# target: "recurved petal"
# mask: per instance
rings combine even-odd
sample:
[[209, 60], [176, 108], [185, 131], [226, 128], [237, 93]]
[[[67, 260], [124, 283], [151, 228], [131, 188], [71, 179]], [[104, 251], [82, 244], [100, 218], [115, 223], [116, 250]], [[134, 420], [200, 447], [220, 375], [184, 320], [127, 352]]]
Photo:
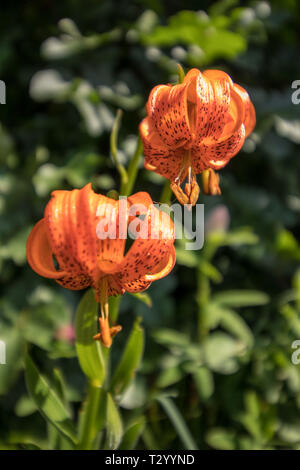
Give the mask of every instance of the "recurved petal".
[[62, 271], [59, 271], [55, 268], [53, 260], [53, 253], [49, 241], [46, 229], [45, 219], [43, 218], [35, 225], [30, 234], [27, 241], [26, 248], [26, 254], [27, 260], [32, 269], [40, 275], [47, 278], [57, 279], [61, 278], [66, 274]]
[[210, 168], [217, 170], [223, 168], [233, 156], [237, 154], [242, 148], [245, 138], [245, 128], [243, 123], [238, 130], [226, 140], [210, 145], [202, 144], [192, 150], [192, 160], [193, 168], [196, 174], [200, 173], [204, 170]]
[[117, 271], [119, 265], [123, 259], [123, 255], [127, 236], [128, 214], [128, 201], [124, 199], [117, 201], [107, 198], [99, 204], [97, 213], [98, 217], [97, 228], [96, 230], [98, 239], [97, 242], [97, 253], [98, 265], [103, 273], [113, 273]]
[[246, 133], [246, 137], [251, 134], [255, 127], [256, 123], [256, 116], [255, 109], [246, 90], [238, 84], [234, 84], [234, 90], [242, 99], [244, 103], [244, 120], [243, 122], [245, 127]]
[[76, 273], [74, 272], [64, 276], [63, 278], [56, 280], [59, 284], [65, 288], [72, 290], [80, 290], [88, 287], [91, 286], [91, 279], [85, 275], [84, 274]]
[[[144, 164], [146, 169], [154, 171], [164, 177], [173, 181], [179, 177], [180, 181], [183, 181], [186, 175], [187, 169], [183, 167], [183, 161], [185, 154], [185, 150], [167, 148], [164, 144], [159, 146], [158, 142], [162, 140], [156, 133], [151, 130], [152, 126], [148, 118], [145, 118], [140, 125], [140, 131], [144, 146], [144, 151], [145, 159]], [[155, 136], [152, 139], [151, 136]]]
[[219, 142], [227, 139], [240, 128], [241, 125], [244, 124], [246, 112], [246, 107], [247, 105], [245, 101], [244, 97], [234, 85], [230, 90], [230, 103], [227, 115], [227, 120], [222, 132], [218, 140]]
[[145, 210], [144, 212], [147, 212], [149, 208], [149, 206], [152, 206], [153, 202], [151, 196], [146, 192], [138, 192], [128, 197], [128, 201], [130, 205], [131, 206], [135, 205], [139, 205], [144, 206]]
[[209, 80], [197, 69], [191, 69], [185, 77], [184, 82], [188, 87], [188, 91], [187, 95], [190, 126], [196, 143], [199, 143], [203, 137], [207, 135], [209, 123], [212, 107], [212, 103], [214, 99], [213, 89]]
[[146, 106], [148, 116], [152, 122], [157, 133], [166, 145], [174, 149], [184, 145], [184, 143], [190, 140], [192, 135], [189, 124], [187, 101], [187, 94], [188, 86], [186, 82], [175, 86], [161, 85], [156, 86], [151, 92]]
[[149, 281], [146, 281], [141, 279], [129, 280], [125, 281], [122, 277], [120, 280], [121, 281], [125, 291], [128, 292], [133, 293], [145, 291], [151, 284], [153, 282]]
[[203, 72], [203, 76], [210, 81], [211, 86], [213, 90], [213, 99], [210, 104], [210, 112], [208, 125], [206, 129], [206, 140], [208, 139], [216, 141], [220, 138], [228, 121], [230, 101], [230, 90], [233, 83], [229, 75], [222, 71], [218, 70], [207, 70]]
[[147, 287], [146, 283], [151, 281], [145, 278], [145, 274], [155, 274], [162, 269], [161, 263], [165, 261], [173, 245], [175, 236], [174, 229], [174, 225], [168, 214], [161, 211], [152, 206], [149, 210], [144, 222], [149, 229], [145, 237], [145, 231], [142, 231], [144, 238], [137, 238], [133, 243], [120, 266], [119, 275], [120, 282], [126, 288], [136, 288], [137, 281], [141, 289]]
[[47, 205], [45, 211], [45, 218], [48, 236], [51, 247], [61, 270], [68, 272], [72, 271], [78, 273], [82, 272], [77, 259], [74, 247], [72, 224], [72, 214], [74, 211], [74, 207], [72, 210], [71, 198], [74, 203], [74, 197], [78, 195], [79, 190], [69, 191], [59, 191], [61, 190], [52, 192], [51, 199]]
[[195, 144], [199, 145], [203, 140], [208, 143], [218, 140], [222, 133], [226, 124], [228, 123], [230, 98], [230, 88], [232, 85], [232, 80], [226, 73], [218, 70], [207, 70], [202, 73], [196, 69], [192, 69], [187, 74], [184, 81], [188, 83], [188, 102], [190, 122], [194, 135]]
[[256, 125], [256, 114], [254, 106], [250, 100], [248, 108], [246, 111], [246, 114], [244, 124], [246, 131], [246, 137], [248, 137], [253, 131]]
[[146, 274], [144, 278], [146, 282], [149, 281], [153, 282], [154, 281], [161, 279], [169, 274], [173, 268], [175, 264], [176, 260], [176, 253], [175, 248], [176, 247], [172, 246], [169, 253], [166, 256], [161, 262], [162, 263], [158, 264], [155, 270], [152, 274]]

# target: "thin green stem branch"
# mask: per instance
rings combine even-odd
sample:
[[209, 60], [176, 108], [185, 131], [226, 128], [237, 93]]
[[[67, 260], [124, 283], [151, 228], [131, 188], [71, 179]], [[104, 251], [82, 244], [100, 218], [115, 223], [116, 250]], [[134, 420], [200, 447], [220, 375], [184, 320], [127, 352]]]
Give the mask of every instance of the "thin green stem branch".
[[156, 398], [160, 403], [164, 409], [169, 418], [177, 432], [183, 444], [187, 450], [197, 450], [198, 448], [196, 443], [181, 414], [173, 402], [170, 398], [163, 396]]
[[143, 150], [143, 145], [142, 141], [140, 137], [138, 137], [137, 145], [136, 150], [129, 164], [128, 169], [128, 180], [125, 193], [124, 195], [129, 196], [131, 193], [135, 183], [137, 175], [138, 170], [138, 166]]
[[127, 185], [128, 181], [128, 175], [126, 170], [119, 160], [118, 156], [117, 143], [118, 134], [122, 115], [122, 111], [119, 109], [113, 126], [110, 138], [110, 144], [111, 154], [116, 167], [120, 175], [121, 182], [120, 187], [120, 194], [125, 195]]
[[206, 336], [208, 332], [206, 324], [206, 307], [209, 303], [210, 291], [210, 282], [206, 275], [202, 271], [199, 267], [197, 270], [197, 291], [196, 298], [198, 306], [198, 340], [200, 341]]
[[93, 443], [96, 437], [99, 430], [97, 428], [97, 419], [98, 413], [99, 401], [101, 394], [101, 388], [95, 387], [90, 383], [89, 383], [86, 401], [84, 404], [81, 427], [81, 433], [80, 440], [78, 445], [78, 449], [83, 450], [93, 450]]
[[[103, 416], [105, 412], [100, 408], [104, 406], [101, 399], [103, 389], [108, 390], [110, 386], [110, 381], [112, 374], [110, 370], [111, 363], [110, 358], [110, 349], [106, 348], [102, 348], [103, 355], [105, 363], [106, 374], [105, 381], [103, 385], [104, 388], [96, 387], [89, 381], [87, 396], [83, 406], [80, 422], [79, 443], [77, 448], [81, 450], [93, 450], [97, 438], [103, 426], [103, 420], [99, 420], [99, 416]], [[117, 321], [121, 296], [109, 297], [109, 306], [111, 321], [113, 324]]]
[[170, 182], [168, 179], [165, 183], [161, 193], [160, 199], [160, 203], [165, 204], [170, 204], [171, 197], [172, 195], [172, 191], [170, 187]]

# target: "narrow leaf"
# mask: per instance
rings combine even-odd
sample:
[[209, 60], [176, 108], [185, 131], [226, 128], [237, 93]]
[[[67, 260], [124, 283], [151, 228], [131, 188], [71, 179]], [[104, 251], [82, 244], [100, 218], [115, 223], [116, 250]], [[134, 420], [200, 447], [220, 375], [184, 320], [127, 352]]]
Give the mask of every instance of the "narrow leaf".
[[256, 306], [263, 305], [269, 302], [269, 296], [263, 292], [254, 290], [229, 290], [227, 291], [218, 293], [214, 296], [213, 301], [221, 304], [225, 306], [234, 307], [252, 306]]
[[128, 427], [125, 433], [124, 434], [119, 450], [134, 450], [140, 437], [143, 432], [145, 427], [146, 421], [144, 416], [141, 416], [136, 420], [132, 423]]
[[140, 317], [135, 322], [131, 333], [126, 346], [121, 360], [112, 379], [112, 389], [115, 395], [119, 395], [123, 393], [134, 377], [134, 376], [142, 358], [144, 347], [144, 331], [140, 324]]
[[130, 293], [131, 295], [147, 305], [148, 307], [152, 307], [152, 300], [149, 295], [149, 294], [143, 292], [140, 292], [136, 293]]
[[107, 445], [108, 449], [113, 450], [117, 449], [121, 441], [123, 434], [123, 427], [120, 415], [117, 407], [110, 393], [108, 393], [107, 395], [106, 424], [106, 428], [107, 436], [106, 434]]
[[246, 323], [241, 316], [234, 311], [229, 309], [222, 309], [222, 314], [220, 317], [220, 324], [229, 332], [236, 336], [242, 341], [249, 347], [252, 347], [254, 340], [252, 332]]
[[105, 366], [100, 343], [92, 338], [98, 332], [97, 327], [98, 316], [97, 315], [98, 306], [95, 300], [93, 291], [89, 290], [83, 297], [78, 307], [75, 320], [76, 342], [76, 348], [77, 354], [81, 368], [86, 376], [90, 379], [93, 385], [97, 387], [101, 386], [105, 377]]
[[47, 380], [40, 372], [27, 352], [25, 359], [25, 375], [27, 387], [30, 394], [42, 415], [60, 431], [64, 435], [76, 443], [76, 436], [74, 426], [69, 413], [67, 409]]
[[169, 418], [177, 432], [186, 450], [198, 450], [196, 443], [187, 426], [182, 416], [177, 408], [171, 399], [165, 396], [158, 396], [157, 399], [164, 409]]

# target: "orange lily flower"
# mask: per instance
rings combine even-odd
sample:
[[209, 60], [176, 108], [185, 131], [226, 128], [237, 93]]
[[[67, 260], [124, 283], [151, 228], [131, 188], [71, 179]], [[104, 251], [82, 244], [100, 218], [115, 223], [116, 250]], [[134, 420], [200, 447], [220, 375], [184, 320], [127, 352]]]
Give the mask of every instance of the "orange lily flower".
[[[110, 347], [113, 336], [122, 328], [119, 326], [109, 327], [108, 314], [108, 297], [126, 292], [139, 292], [148, 288], [153, 281], [163, 278], [173, 269], [176, 257], [174, 246], [174, 226], [169, 216], [155, 208], [152, 200], [148, 193], [144, 192], [137, 193], [126, 199], [115, 200], [93, 192], [91, 183], [80, 189], [70, 191], [60, 190], [52, 192], [52, 197], [46, 207], [43, 218], [33, 228], [28, 239], [26, 249], [28, 262], [33, 270], [43, 277], [54, 279], [62, 286], [74, 290], [83, 289], [92, 286], [101, 308], [100, 333], [94, 338], [102, 341], [106, 347]], [[136, 237], [127, 253], [124, 254], [127, 234], [131, 224], [135, 224], [136, 232], [140, 232], [140, 236]], [[154, 238], [143, 236], [145, 228], [150, 228]], [[103, 236], [99, 237], [99, 230], [102, 226]], [[105, 236], [114, 229], [115, 233], [111, 236]], [[131, 212], [135, 207], [139, 207], [136, 213]], [[55, 267], [53, 257], [54, 257], [59, 268]]]
[[[200, 190], [196, 180], [196, 175], [202, 172], [204, 181], [203, 189], [206, 194], [220, 194], [218, 179], [213, 170], [218, 170], [224, 167], [232, 157], [238, 153], [243, 145], [245, 138], [253, 131], [256, 121], [255, 110], [247, 92], [240, 86], [234, 83], [227, 73], [217, 70], [207, 70], [202, 73], [196, 69], [191, 69], [184, 78], [183, 83], [175, 85], [158, 85], [152, 89], [146, 106], [147, 116], [140, 124], [140, 133], [144, 144], [145, 168], [153, 171], [171, 180], [171, 188], [179, 201], [183, 204], [196, 204]], [[180, 186], [187, 176], [187, 183], [183, 192]]]

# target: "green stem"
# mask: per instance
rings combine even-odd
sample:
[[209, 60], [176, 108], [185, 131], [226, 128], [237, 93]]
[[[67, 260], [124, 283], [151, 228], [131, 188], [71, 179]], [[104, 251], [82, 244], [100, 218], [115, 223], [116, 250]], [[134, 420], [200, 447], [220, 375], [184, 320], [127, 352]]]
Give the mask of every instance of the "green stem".
[[[93, 450], [97, 436], [100, 432], [104, 424], [102, 417], [105, 416], [105, 410], [101, 409], [103, 402], [101, 399], [103, 388], [97, 387], [90, 382], [89, 382], [86, 400], [83, 405], [81, 418], [80, 421], [80, 432], [79, 443], [77, 448], [81, 450]], [[109, 305], [111, 322], [114, 323], [117, 321], [121, 296], [109, 297]], [[104, 385], [105, 389], [109, 389], [110, 385], [111, 372], [110, 370], [110, 349], [102, 347], [103, 356], [106, 364], [106, 376]]]
[[93, 450], [93, 444], [98, 432], [101, 431], [97, 427], [97, 419], [98, 415], [99, 401], [101, 394], [101, 388], [93, 386], [91, 383], [89, 383], [87, 396], [82, 413], [81, 434], [80, 440], [78, 445], [78, 449], [83, 450]]
[[199, 342], [207, 335], [208, 331], [206, 323], [206, 307], [209, 303], [210, 291], [210, 284], [209, 280], [203, 272], [198, 267], [197, 272], [197, 292], [196, 297], [198, 305], [198, 336]]
[[185, 73], [182, 67], [178, 62], [177, 64], [178, 81], [179, 85], [180, 84], [184, 81], [185, 75]]
[[128, 169], [128, 180], [126, 188], [125, 193], [124, 195], [129, 196], [131, 193], [135, 183], [137, 175], [138, 170], [138, 166], [143, 150], [143, 145], [142, 141], [140, 137], [138, 137], [138, 140], [136, 150], [129, 164]]
[[181, 414], [173, 402], [169, 397], [163, 396], [159, 396], [157, 399], [160, 403], [164, 409], [174, 427], [178, 434], [183, 444], [185, 449], [190, 450], [197, 450], [198, 448], [196, 443]]
[[116, 323], [118, 318], [119, 308], [120, 302], [122, 297], [123, 296], [119, 295], [115, 297], [113, 297], [113, 296], [109, 298], [109, 316], [112, 324]]
[[125, 194], [128, 181], [128, 177], [127, 172], [125, 168], [120, 162], [118, 158], [117, 145], [117, 140], [120, 123], [122, 115], [122, 111], [119, 109], [117, 112], [117, 114], [113, 127], [110, 138], [110, 145], [111, 153], [113, 160], [120, 175], [121, 183], [120, 193], [121, 195]]
[[171, 197], [172, 193], [172, 191], [170, 187], [170, 182], [171, 181], [167, 180], [164, 185], [160, 198], [160, 203], [170, 204]]

